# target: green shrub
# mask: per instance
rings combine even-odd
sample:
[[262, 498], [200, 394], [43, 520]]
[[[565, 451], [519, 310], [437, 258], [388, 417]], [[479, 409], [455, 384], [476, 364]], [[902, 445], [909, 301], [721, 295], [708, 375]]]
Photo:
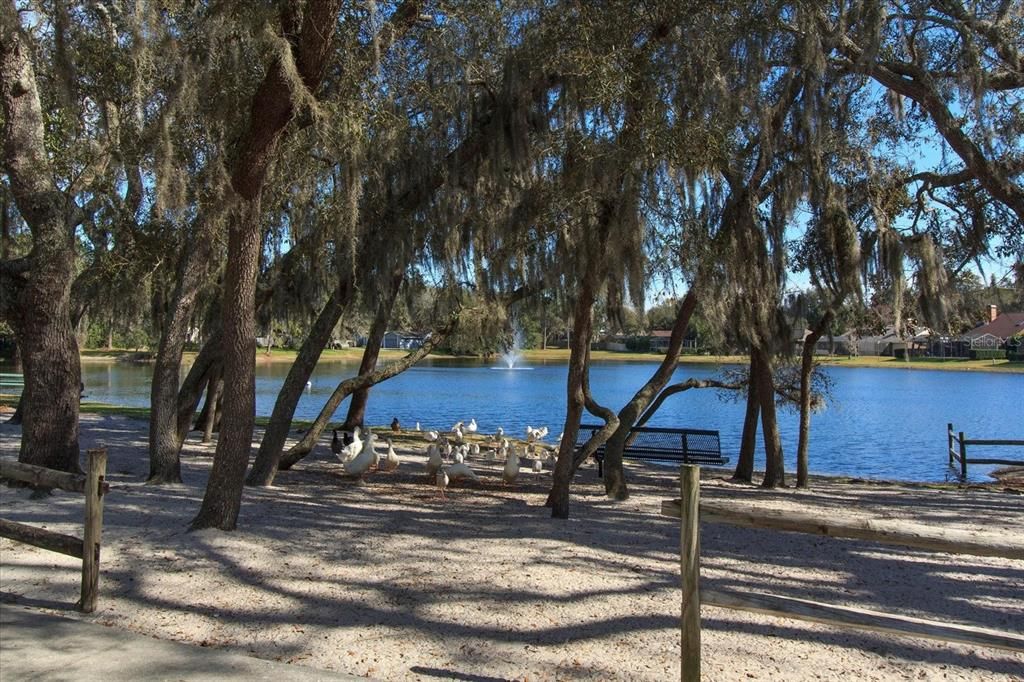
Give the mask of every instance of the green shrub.
[[1007, 352], [1003, 349], [972, 349], [970, 352], [970, 356], [972, 360], [982, 360], [1005, 359], [1007, 358]]

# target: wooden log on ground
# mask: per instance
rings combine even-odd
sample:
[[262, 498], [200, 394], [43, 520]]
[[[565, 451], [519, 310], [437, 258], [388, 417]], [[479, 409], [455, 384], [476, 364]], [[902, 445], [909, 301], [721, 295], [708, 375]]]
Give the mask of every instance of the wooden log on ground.
[[11, 460], [0, 460], [0, 478], [4, 478], [28, 483], [32, 485], [59, 489], [80, 493], [84, 492], [86, 483], [86, 476], [59, 471], [33, 465], [25, 464]]
[[682, 515], [681, 532], [681, 573], [682, 595], [681, 634], [681, 682], [700, 682], [701, 674], [701, 638], [699, 581], [700, 577], [700, 550], [698, 512], [700, 496], [700, 467], [693, 465], [682, 465], [681, 470], [681, 485], [682, 505], [686, 512]]
[[[954, 554], [1024, 559], [1024, 543], [1019, 539], [1010, 539], [960, 530], [922, 527], [887, 519], [837, 519], [829, 520], [804, 512], [770, 510], [762, 506], [717, 502], [700, 504], [700, 521], [731, 524], [744, 527], [772, 529], [870, 541]], [[662, 515], [681, 519], [680, 500], [665, 500], [662, 504]]]
[[853, 607], [831, 605], [802, 599], [757, 593], [736, 593], [704, 589], [701, 596], [702, 605], [741, 610], [826, 624], [834, 626], [916, 637], [1024, 652], [1024, 635], [952, 623], [940, 623], [912, 617], [871, 611]]
[[57, 552], [80, 559], [83, 557], [83, 541], [75, 537], [3, 519], [0, 519], [0, 537], [4, 537], [47, 550]]
[[107, 452], [105, 448], [87, 450], [88, 464], [88, 478], [85, 493], [85, 520], [83, 541], [81, 598], [77, 606], [83, 613], [90, 613], [95, 610], [98, 592], [103, 504], [104, 482], [107, 460]]

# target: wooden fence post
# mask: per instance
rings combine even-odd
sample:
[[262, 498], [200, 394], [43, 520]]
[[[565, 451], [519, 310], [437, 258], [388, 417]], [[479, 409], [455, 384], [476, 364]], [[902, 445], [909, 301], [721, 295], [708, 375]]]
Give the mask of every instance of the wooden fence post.
[[949, 467], [952, 468], [954, 463], [953, 448], [954, 432], [952, 423], [947, 423], [947, 451], [949, 462]]
[[83, 555], [81, 597], [78, 607], [84, 614], [95, 611], [98, 589], [103, 503], [103, 487], [107, 462], [107, 452], [105, 448], [87, 450], [88, 464], [87, 479], [85, 493], [85, 521], [83, 539]]
[[699, 682], [701, 672], [699, 570], [700, 566], [699, 519], [699, 495], [700, 467], [696, 465], [682, 465], [681, 470], [681, 543], [680, 548], [681, 562], [682, 600], [681, 629], [681, 682]]
[[964, 432], [959, 432], [959, 449], [961, 468], [961, 477], [965, 482], [967, 478], [967, 463], [966, 446]]

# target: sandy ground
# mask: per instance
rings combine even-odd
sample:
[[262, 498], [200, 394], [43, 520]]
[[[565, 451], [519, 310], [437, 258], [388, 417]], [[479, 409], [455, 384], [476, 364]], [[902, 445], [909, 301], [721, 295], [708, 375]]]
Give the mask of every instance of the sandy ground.
[[[422, 473], [423, 454], [407, 452], [397, 473], [370, 475], [363, 486], [342, 477], [325, 441], [300, 466], [279, 475], [273, 489], [246, 490], [238, 532], [186, 531], [201, 498], [213, 448], [190, 440], [183, 454], [184, 486], [157, 488], [140, 484], [147, 471], [145, 422], [83, 414], [82, 448], [103, 444], [109, 448], [111, 493], [106, 498], [99, 607], [89, 617], [74, 614], [79, 577], [74, 559], [0, 539], [0, 596], [3, 600], [168, 639], [250, 653], [254, 656], [385, 679], [679, 680], [679, 522], [659, 515], [661, 500], [677, 496], [675, 476], [644, 467], [631, 468], [632, 499], [616, 506], [605, 499], [592, 466], [580, 471], [569, 521], [553, 521], [542, 505], [551, 474], [524, 474], [515, 489], [499, 485], [497, 464], [474, 462], [484, 481], [451, 488], [448, 501], [437, 499]], [[1024, 633], [1024, 562], [990, 558], [961, 557], [813, 536], [705, 524], [701, 532], [704, 588], [754, 590]], [[708, 607], [703, 608], [703, 667], [705, 680], [923, 679], [928, 680], [1024, 679], [1024, 653], [896, 637]], [[1003, 487], [950, 489], [816, 481], [811, 492], [769, 491], [726, 483], [710, 471], [701, 491], [705, 499], [743, 499], [778, 509], [808, 508], [825, 518], [854, 515], [896, 519], [1020, 538], [1024, 532], [1024, 496]], [[61, 491], [44, 501], [30, 499], [27, 490], [1, 487], [2, 517], [81, 535], [82, 497]], [[18, 427], [0, 424], [0, 456], [17, 456]]]

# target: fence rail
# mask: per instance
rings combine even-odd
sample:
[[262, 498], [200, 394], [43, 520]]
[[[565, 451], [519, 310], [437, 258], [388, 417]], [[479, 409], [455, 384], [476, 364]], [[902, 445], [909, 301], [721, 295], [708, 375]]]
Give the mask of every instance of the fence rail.
[[98, 592], [99, 567], [102, 525], [103, 497], [110, 490], [105, 480], [107, 460], [107, 452], [105, 448], [87, 450], [88, 469], [86, 475], [78, 475], [12, 461], [0, 460], [0, 478], [24, 482], [34, 485], [84, 493], [85, 505], [83, 537], [79, 538], [7, 520], [0, 519], [0, 536], [74, 557], [82, 560], [81, 598], [76, 605], [81, 612], [89, 613], [95, 610]]
[[[991, 446], [1024, 446], [1024, 440], [1000, 439], [966, 439], [964, 432], [954, 432], [953, 423], [947, 423], [947, 446], [950, 468], [955, 468], [955, 462], [960, 464], [960, 478], [966, 480], [968, 463], [967, 445]], [[970, 462], [976, 464], [1024, 465], [1024, 459], [980, 458], [971, 458]], [[956, 442], [957, 447], [953, 448]]]
[[699, 502], [699, 466], [683, 465], [681, 469], [681, 500], [663, 500], [661, 514], [681, 519], [682, 635], [681, 680], [700, 681], [700, 605], [748, 611], [848, 628], [861, 629], [977, 645], [1024, 652], [1024, 635], [953, 623], [942, 623], [904, 616], [775, 595], [711, 590], [699, 593], [699, 521], [728, 523], [736, 525], [859, 539], [949, 553], [1024, 559], [1024, 541], [937, 529], [890, 521], [863, 521], [845, 520], [829, 522], [804, 514], [771, 512], [748, 505]]

